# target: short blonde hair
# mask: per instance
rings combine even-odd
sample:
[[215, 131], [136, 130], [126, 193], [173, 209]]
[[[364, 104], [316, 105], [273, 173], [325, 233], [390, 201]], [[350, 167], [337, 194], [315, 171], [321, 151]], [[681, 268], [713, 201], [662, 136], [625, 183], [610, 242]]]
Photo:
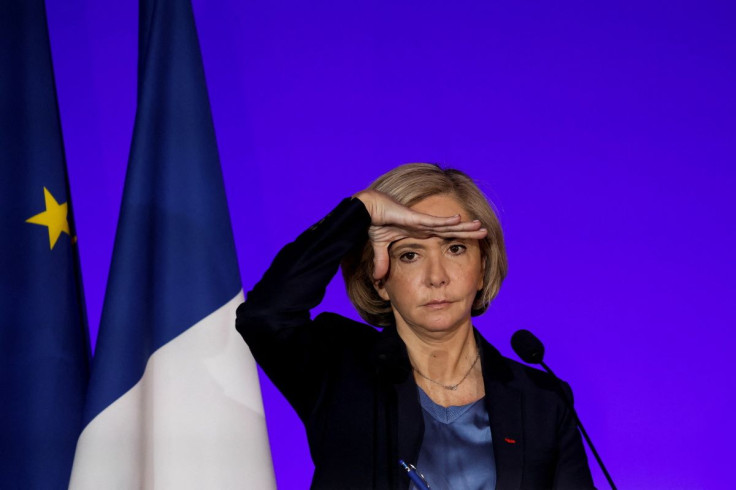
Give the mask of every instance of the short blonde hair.
[[[424, 163], [412, 163], [399, 166], [376, 179], [369, 188], [385, 193], [404, 206], [409, 207], [433, 195], [446, 194], [456, 198], [463, 206], [471, 219], [478, 219], [488, 231], [486, 237], [479, 241], [482, 262], [485, 266], [483, 286], [476, 296], [471, 312], [471, 316], [478, 316], [486, 311], [490, 303], [497, 295], [507, 272], [507, 262], [501, 226], [496, 213], [486, 197], [470, 177], [457, 169], [442, 169], [439, 165]], [[373, 325], [382, 327], [394, 324], [394, 317], [390, 302], [383, 300], [375, 290], [373, 282], [373, 249], [368, 241], [346, 255], [342, 262], [343, 275], [349, 298], [363, 319]]]

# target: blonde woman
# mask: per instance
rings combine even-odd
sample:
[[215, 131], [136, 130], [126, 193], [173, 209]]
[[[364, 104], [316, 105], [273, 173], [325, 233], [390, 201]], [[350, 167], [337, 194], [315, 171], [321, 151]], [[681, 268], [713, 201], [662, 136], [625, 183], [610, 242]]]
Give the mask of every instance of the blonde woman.
[[[473, 328], [472, 317], [482, 314], [498, 292], [507, 270], [502, 231], [496, 215], [477, 185], [465, 173], [428, 164], [409, 164], [398, 167], [377, 179], [369, 188], [342, 202], [326, 217], [281, 250], [267, 272], [238, 310], [237, 327], [259, 364], [292, 405], [304, 423], [315, 467], [312, 488], [408, 489], [411, 483], [399, 460], [415, 465], [433, 489], [594, 488], [575, 420], [556, 392], [554, 381], [544, 373], [505, 358]], [[327, 285], [341, 264], [349, 297], [368, 326], [328, 312], [311, 319], [309, 311], [320, 303]]]

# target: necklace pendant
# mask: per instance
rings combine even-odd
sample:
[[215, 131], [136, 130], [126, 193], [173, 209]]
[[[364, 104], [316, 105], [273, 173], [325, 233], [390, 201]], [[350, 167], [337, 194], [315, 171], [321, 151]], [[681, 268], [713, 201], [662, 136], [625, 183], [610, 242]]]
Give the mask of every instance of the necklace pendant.
[[446, 384], [445, 389], [452, 391], [456, 391], [458, 389], [458, 385], [447, 385]]

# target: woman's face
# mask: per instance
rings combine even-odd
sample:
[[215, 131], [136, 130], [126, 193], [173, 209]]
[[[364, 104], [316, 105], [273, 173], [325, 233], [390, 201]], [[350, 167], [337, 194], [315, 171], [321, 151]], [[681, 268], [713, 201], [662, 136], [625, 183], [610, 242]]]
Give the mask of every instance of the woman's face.
[[[390, 249], [390, 268], [388, 276], [383, 283], [376, 286], [377, 291], [384, 300], [390, 300], [398, 328], [407, 327], [417, 332], [437, 333], [455, 330], [464, 326], [471, 327], [471, 310], [476, 294], [483, 286], [483, 265], [478, 240], [431, 237], [426, 239], [406, 238], [393, 243]], [[444, 217], [460, 214], [463, 221], [470, 221], [467, 211], [452, 195], [443, 194], [429, 197], [414, 205], [411, 209], [430, 215]]]

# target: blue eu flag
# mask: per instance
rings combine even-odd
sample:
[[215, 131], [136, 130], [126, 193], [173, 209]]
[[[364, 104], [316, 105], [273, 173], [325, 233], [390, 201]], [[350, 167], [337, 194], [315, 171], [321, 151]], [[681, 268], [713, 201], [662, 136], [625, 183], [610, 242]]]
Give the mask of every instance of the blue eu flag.
[[44, 0], [10, 0], [3, 3], [0, 20], [0, 228], [3, 237], [0, 243], [0, 398], [0, 482], [13, 488], [34, 489], [67, 488], [76, 442], [81, 428], [83, 404], [88, 376], [89, 349], [80, 274], [50, 50]]

